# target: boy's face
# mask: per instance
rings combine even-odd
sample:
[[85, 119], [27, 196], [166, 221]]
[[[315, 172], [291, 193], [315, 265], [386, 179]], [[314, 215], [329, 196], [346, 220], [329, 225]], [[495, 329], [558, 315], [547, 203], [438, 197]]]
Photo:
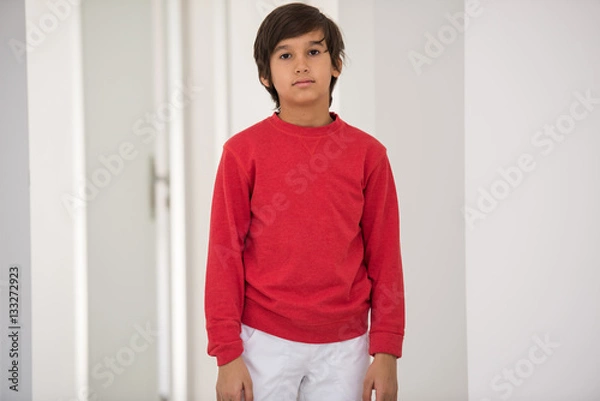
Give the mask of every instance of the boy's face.
[[[276, 46], [271, 56], [270, 63], [272, 83], [278, 94], [282, 108], [292, 106], [311, 106], [323, 103], [328, 110], [329, 106], [329, 89], [332, 76], [339, 77], [340, 71], [332, 66], [332, 61], [325, 42], [322, 30], [317, 30], [297, 37], [282, 40]], [[271, 85], [266, 78], [262, 77], [261, 82], [266, 86]]]

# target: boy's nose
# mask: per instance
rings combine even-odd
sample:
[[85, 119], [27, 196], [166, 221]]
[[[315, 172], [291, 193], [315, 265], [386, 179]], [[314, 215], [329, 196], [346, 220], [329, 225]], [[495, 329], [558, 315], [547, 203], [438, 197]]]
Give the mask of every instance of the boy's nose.
[[307, 73], [309, 70], [308, 66], [305, 60], [303, 59], [299, 59], [295, 69], [296, 73]]

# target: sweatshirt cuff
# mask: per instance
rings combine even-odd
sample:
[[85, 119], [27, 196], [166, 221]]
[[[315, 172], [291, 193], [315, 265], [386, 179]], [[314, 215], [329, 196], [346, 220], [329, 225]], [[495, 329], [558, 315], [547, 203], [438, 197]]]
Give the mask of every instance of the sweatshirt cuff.
[[234, 360], [240, 356], [243, 352], [243, 343], [240, 338], [240, 340], [235, 342], [224, 345], [213, 351], [213, 355], [215, 355], [217, 360], [217, 366], [221, 366], [226, 364]]
[[368, 336], [370, 337], [369, 352], [370, 355], [373, 356], [377, 353], [383, 353], [390, 354], [396, 356], [396, 358], [400, 358], [402, 355], [403, 340], [404, 336], [399, 334], [390, 333], [384, 332], [373, 332]]

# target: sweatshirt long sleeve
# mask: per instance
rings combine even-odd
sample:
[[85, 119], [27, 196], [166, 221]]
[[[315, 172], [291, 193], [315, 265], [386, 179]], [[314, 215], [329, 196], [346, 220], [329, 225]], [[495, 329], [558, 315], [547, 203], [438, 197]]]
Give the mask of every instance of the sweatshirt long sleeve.
[[399, 212], [395, 183], [385, 147], [373, 137], [349, 125], [332, 112], [333, 123], [322, 127], [300, 127], [282, 121], [276, 114], [235, 135], [225, 143], [216, 176], [212, 203], [205, 294], [205, 308], [208, 338], [208, 353], [216, 357], [219, 367], [238, 357], [243, 351], [240, 330], [240, 322], [288, 340], [311, 343], [324, 343], [346, 340], [363, 334], [368, 328], [368, 313], [371, 309], [370, 354], [382, 352], [401, 357], [404, 332], [404, 290], [400, 247]]

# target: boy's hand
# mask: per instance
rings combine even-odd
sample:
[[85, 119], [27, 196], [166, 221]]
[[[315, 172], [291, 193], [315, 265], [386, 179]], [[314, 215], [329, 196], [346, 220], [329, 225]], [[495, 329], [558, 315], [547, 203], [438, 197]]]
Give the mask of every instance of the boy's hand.
[[378, 353], [374, 355], [374, 359], [367, 371], [363, 386], [363, 392], [362, 401], [371, 401], [371, 395], [373, 388], [376, 392], [376, 401], [396, 401], [398, 392], [397, 371], [396, 357], [390, 354]]
[[[241, 356], [218, 368], [218, 375], [216, 387], [216, 391], [217, 401], [253, 401], [252, 380], [245, 364]], [[242, 398], [242, 393], [244, 394], [244, 398]]]

